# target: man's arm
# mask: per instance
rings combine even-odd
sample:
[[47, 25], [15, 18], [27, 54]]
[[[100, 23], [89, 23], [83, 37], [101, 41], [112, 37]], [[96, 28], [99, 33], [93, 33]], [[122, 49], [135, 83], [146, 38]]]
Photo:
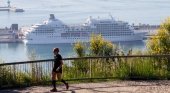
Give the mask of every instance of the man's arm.
[[62, 59], [61, 61], [60, 59], [61, 64], [57, 69], [57, 71], [62, 67], [63, 63]]
[[60, 60], [61, 64], [59, 67], [61, 68], [63, 64], [63, 60]]

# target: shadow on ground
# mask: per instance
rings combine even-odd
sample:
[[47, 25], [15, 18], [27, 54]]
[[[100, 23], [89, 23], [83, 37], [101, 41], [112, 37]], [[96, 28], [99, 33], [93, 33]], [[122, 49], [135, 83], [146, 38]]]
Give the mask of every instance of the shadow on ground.
[[[69, 90], [65, 90], [65, 87], [63, 86], [58, 86], [58, 93], [99, 93], [97, 92], [106, 93], [143, 93], [141, 92], [136, 92], [139, 91], [147, 92], [150, 91], [157, 91], [157, 89], [160, 89], [160, 86], [162, 90], [159, 91], [166, 91], [161, 93], [168, 93], [168, 89], [167, 91], [166, 89], [170, 88], [170, 81], [112, 81], [110, 82], [92, 83], [87, 83], [75, 84], [71, 84]], [[14, 89], [0, 90], [0, 93], [31, 93], [29, 92], [34, 93], [38, 91], [40, 93], [51, 93], [48, 91], [52, 88], [49, 86], [35, 86], [26, 88], [18, 89]], [[166, 88], [162, 88], [163, 85]], [[151, 88], [152, 90], [149, 89]], [[155, 92], [150, 92], [153, 93]], [[156, 92], [159, 93], [161, 92]]]

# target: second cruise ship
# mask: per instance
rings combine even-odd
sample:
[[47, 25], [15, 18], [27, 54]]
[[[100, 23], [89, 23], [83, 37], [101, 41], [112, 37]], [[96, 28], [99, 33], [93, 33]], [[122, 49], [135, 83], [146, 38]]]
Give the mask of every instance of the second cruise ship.
[[43, 24], [36, 24], [31, 26], [25, 33], [25, 38], [24, 42], [27, 44], [44, 44], [63, 43], [74, 43], [78, 41], [83, 42], [89, 42], [90, 38], [92, 34], [100, 34], [105, 39], [112, 42], [127, 41], [132, 41], [143, 40], [144, 36], [145, 36], [146, 32], [135, 32], [134, 28], [127, 23], [128, 22], [118, 21], [114, 20], [113, 18], [109, 19], [94, 19], [91, 17], [87, 18], [87, 19], [83, 24], [77, 25], [67, 25], [58, 19], [55, 18], [54, 14], [50, 14], [50, 18], [42, 23]]

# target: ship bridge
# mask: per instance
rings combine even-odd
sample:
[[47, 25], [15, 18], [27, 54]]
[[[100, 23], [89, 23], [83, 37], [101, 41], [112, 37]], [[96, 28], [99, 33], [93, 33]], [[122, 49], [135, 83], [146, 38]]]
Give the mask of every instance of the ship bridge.
[[55, 18], [54, 14], [50, 14], [50, 16], [49, 20], [43, 22], [43, 24], [56, 28], [63, 28], [65, 25], [63, 22]]

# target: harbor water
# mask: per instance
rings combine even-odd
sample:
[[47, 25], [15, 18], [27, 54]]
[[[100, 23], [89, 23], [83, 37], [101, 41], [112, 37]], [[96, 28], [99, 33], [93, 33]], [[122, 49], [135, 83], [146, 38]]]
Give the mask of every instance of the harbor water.
[[[43, 44], [37, 45], [39, 44], [30, 45], [26, 45], [22, 43], [0, 43], [0, 59], [5, 61], [6, 62], [13, 62], [26, 61], [30, 60], [29, 58], [32, 54], [32, 56], [36, 55], [36, 59], [42, 60], [43, 59], [52, 59], [53, 57], [52, 49], [55, 47], [59, 47], [60, 48], [60, 52], [63, 57], [63, 58], [70, 57], [76, 57], [76, 54], [73, 48], [74, 45], [72, 44]], [[120, 42], [114, 43], [119, 46], [125, 51], [127, 51], [131, 49], [136, 50], [143, 50], [147, 48], [145, 46], [146, 42], [147, 41], [135, 41], [131, 42]], [[89, 47], [85, 48], [88, 49], [88, 48]]]
[[[49, 14], [55, 14], [57, 18], [63, 21], [64, 23], [69, 24], [75, 24], [84, 22], [87, 17], [91, 16], [97, 18], [99, 17], [104, 18], [109, 18], [111, 14], [116, 20], [120, 20], [128, 22], [131, 24], [133, 23], [136, 24], [142, 23], [143, 24], [157, 25], [161, 23], [166, 18], [170, 15], [169, 8], [170, 10], [169, 2], [170, 4], [170, 0], [13, 0], [10, 5], [25, 9], [25, 12], [19, 13], [3, 11], [0, 12], [0, 28], [8, 27], [12, 24], [15, 23], [19, 24], [19, 27], [26, 26], [31, 26], [32, 24], [39, 23], [43, 21], [49, 17]], [[61, 54], [65, 57], [71, 57], [75, 56], [75, 54], [73, 50], [73, 45], [71, 44], [61, 44], [39, 45], [25, 45], [22, 43], [0, 43], [0, 59], [4, 60], [6, 62], [25, 61], [29, 60], [29, 55], [33, 52], [38, 56], [37, 59], [48, 59], [53, 58], [52, 50], [55, 46], [61, 48]], [[138, 42], [122, 42], [118, 44], [126, 51], [129, 49], [145, 49], [146, 45], [146, 41], [142, 41]], [[1, 0], [0, 5], [1, 6], [5, 6], [7, 0]]]

